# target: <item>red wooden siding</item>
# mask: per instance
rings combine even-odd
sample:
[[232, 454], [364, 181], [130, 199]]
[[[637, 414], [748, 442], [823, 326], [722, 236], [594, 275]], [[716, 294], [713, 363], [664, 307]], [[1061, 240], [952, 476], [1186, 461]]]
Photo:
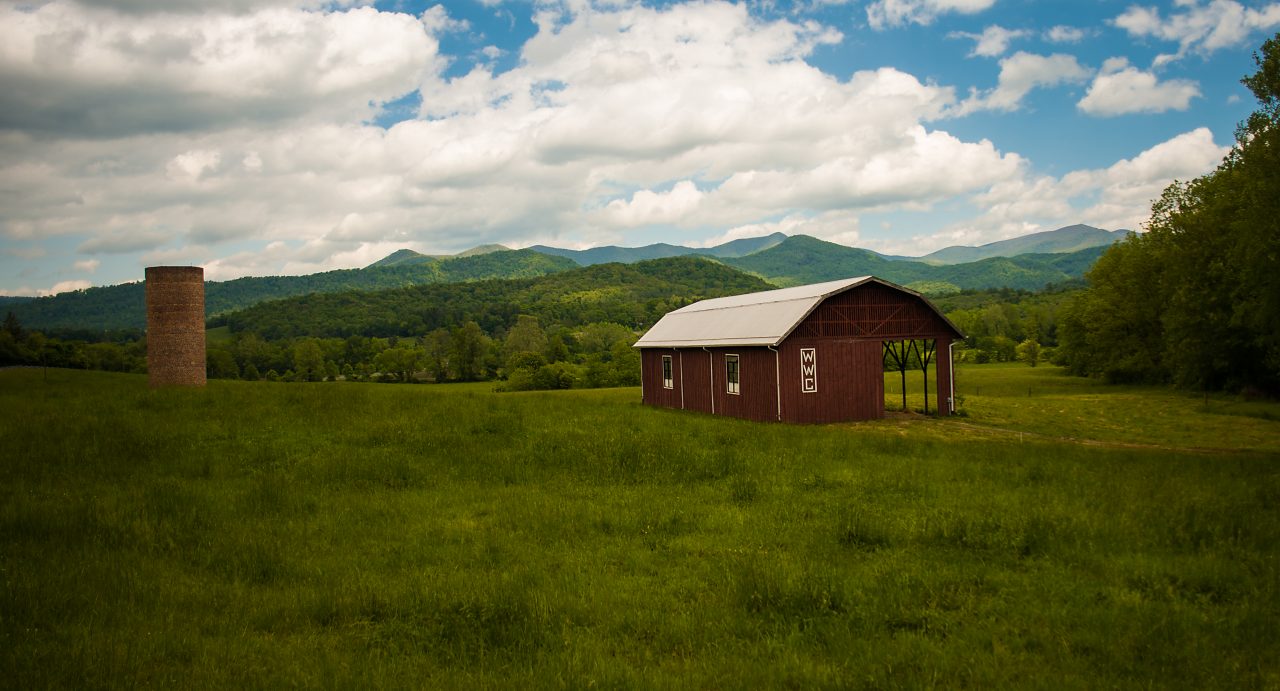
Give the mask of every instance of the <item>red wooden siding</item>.
[[[782, 385], [782, 416], [784, 421], [818, 423], [881, 418], [884, 410], [882, 344], [881, 340], [835, 339], [809, 339], [789, 338], [779, 347]], [[802, 392], [801, 349], [815, 348], [817, 391], [809, 394]]]
[[[641, 352], [642, 372], [643, 402], [647, 404], [675, 408], [681, 408], [681, 386], [679, 374], [679, 354], [673, 349], [646, 349]], [[673, 388], [669, 389], [664, 387], [662, 365], [663, 355], [672, 357]]]
[[882, 340], [899, 340], [943, 337], [950, 338], [954, 331], [937, 312], [921, 298], [880, 284], [870, 283], [828, 298], [811, 313], [792, 333], [788, 338], [874, 338]]
[[[761, 347], [710, 348], [715, 369], [715, 384], [709, 389], [714, 395], [716, 414], [761, 421], [777, 421], [777, 394], [774, 351]], [[731, 394], [727, 392], [725, 355], [734, 354], [739, 355], [739, 394]]]

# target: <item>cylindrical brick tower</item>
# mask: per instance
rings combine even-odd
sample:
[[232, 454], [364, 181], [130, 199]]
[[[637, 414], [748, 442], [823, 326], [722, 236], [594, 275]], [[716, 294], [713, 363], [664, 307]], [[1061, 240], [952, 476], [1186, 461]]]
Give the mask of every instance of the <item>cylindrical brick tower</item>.
[[206, 385], [206, 346], [203, 269], [199, 267], [173, 266], [146, 267], [145, 274], [145, 288], [147, 312], [147, 358], [150, 387], [175, 385], [200, 386]]

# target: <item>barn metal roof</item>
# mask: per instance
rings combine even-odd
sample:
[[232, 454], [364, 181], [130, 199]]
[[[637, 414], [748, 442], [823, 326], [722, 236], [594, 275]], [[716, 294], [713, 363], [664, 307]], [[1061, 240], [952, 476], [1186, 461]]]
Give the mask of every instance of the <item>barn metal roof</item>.
[[747, 294], [703, 300], [668, 313], [635, 343], [635, 347], [776, 346], [827, 297], [871, 280], [902, 289], [869, 275], [839, 280]]

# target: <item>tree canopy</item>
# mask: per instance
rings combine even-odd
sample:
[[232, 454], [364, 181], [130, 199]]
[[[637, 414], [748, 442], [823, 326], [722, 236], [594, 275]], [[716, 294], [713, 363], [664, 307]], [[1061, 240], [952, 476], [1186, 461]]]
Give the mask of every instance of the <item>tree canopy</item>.
[[1166, 381], [1195, 389], [1240, 389], [1247, 386], [1280, 393], [1280, 36], [1267, 40], [1254, 57], [1259, 71], [1241, 80], [1257, 98], [1260, 106], [1237, 128], [1235, 145], [1215, 171], [1188, 182], [1173, 182], [1154, 204], [1147, 232], [1130, 238], [1109, 250], [1088, 274], [1089, 287], [1069, 307], [1062, 321], [1059, 357], [1073, 372], [1121, 381]]

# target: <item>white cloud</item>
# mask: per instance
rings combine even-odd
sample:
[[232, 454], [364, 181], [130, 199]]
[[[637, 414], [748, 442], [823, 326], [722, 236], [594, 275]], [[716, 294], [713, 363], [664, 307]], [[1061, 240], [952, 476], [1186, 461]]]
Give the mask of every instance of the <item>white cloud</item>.
[[1188, 180], [1213, 170], [1230, 149], [1214, 143], [1212, 133], [1206, 128], [1199, 128], [1155, 145], [1130, 159], [1123, 159], [1106, 168], [1071, 172], [1059, 178], [1048, 176], [1029, 176], [1000, 182], [973, 197], [973, 203], [984, 211], [976, 218], [950, 227], [937, 234], [913, 238], [910, 243], [886, 246], [886, 250], [922, 254], [953, 244], [975, 245], [1042, 230], [1048, 230], [1076, 223], [1083, 223], [1105, 229], [1140, 229], [1150, 217], [1151, 204], [1174, 179]]
[[703, 194], [691, 180], [678, 182], [669, 192], [657, 193], [647, 190], [641, 190], [634, 193], [629, 201], [615, 200], [607, 205], [602, 215], [604, 220], [613, 225], [623, 227], [635, 227], [649, 225], [680, 223], [694, 211], [703, 198]]
[[1021, 51], [1000, 61], [1001, 68], [996, 88], [983, 93], [974, 93], [954, 110], [953, 115], [962, 115], [982, 110], [1013, 111], [1021, 107], [1023, 99], [1032, 89], [1057, 86], [1062, 84], [1083, 82], [1089, 77], [1090, 71], [1079, 64], [1074, 56], [1059, 54], [1042, 56]]
[[378, 105], [412, 91], [437, 65], [437, 45], [424, 24], [411, 16], [362, 8], [341, 12], [313, 12], [284, 8], [259, 9], [244, 15], [205, 14], [198, 22], [177, 14], [131, 16], [55, 0], [29, 11], [9, 4], [0, 6], [0, 129], [107, 137], [154, 131], [198, 131], [247, 123], [277, 123], [295, 120], [357, 120], [373, 116]]
[[93, 285], [87, 280], [70, 280], [58, 282], [49, 289], [36, 291], [38, 296], [46, 296], [55, 295], [60, 293], [87, 289]]
[[90, 259], [88, 260], [78, 261], [73, 264], [75, 270], [86, 273], [93, 273], [101, 264], [100, 260], [96, 259]]
[[950, 13], [973, 14], [986, 10], [995, 4], [996, 0], [875, 0], [868, 5], [866, 12], [868, 22], [872, 28], [879, 30], [888, 27], [899, 26], [909, 23], [928, 25], [941, 14]]
[[1114, 58], [1106, 61], [1078, 106], [1082, 111], [1094, 116], [1112, 116], [1131, 113], [1157, 113], [1172, 110], [1186, 110], [1193, 98], [1200, 96], [1198, 85], [1191, 80], [1173, 79], [1161, 83], [1153, 73], [1141, 71], [1129, 65], [1125, 58]]
[[422, 12], [421, 19], [423, 25], [433, 34], [469, 31], [470, 27], [469, 21], [463, 20], [457, 20], [450, 17], [446, 8], [442, 5], [435, 5]]
[[[197, 181], [207, 173], [214, 173], [221, 163], [221, 155], [218, 151], [202, 150], [192, 150], [175, 156], [166, 167], [168, 176], [173, 179], [192, 181]], [[246, 155], [247, 159], [251, 155]]]
[[155, 14], [203, 14], [211, 12], [224, 12], [242, 14], [265, 8], [287, 8], [322, 9], [332, 7], [349, 7], [373, 4], [370, 0], [76, 0], [83, 5], [132, 15]]
[[1031, 33], [1025, 30], [1014, 30], [1006, 29], [997, 25], [993, 25], [985, 28], [981, 34], [976, 34], [964, 32], [951, 32], [947, 37], [956, 38], [969, 38], [976, 42], [969, 56], [990, 57], [995, 57], [1003, 54], [1007, 51], [1012, 40], [1026, 37]]
[[1057, 25], [1045, 32], [1044, 37], [1047, 41], [1054, 43], [1078, 43], [1084, 39], [1087, 34], [1085, 30], [1075, 27], [1064, 25]]
[[[288, 85], [264, 76], [261, 83], [314, 100], [274, 119], [258, 117], [251, 125], [220, 117], [145, 135], [126, 120], [94, 130], [94, 138], [21, 131], [6, 134], [0, 168], [0, 186], [12, 200], [0, 218], [0, 238], [19, 239], [62, 237], [90, 256], [142, 253], [148, 258], [204, 264], [209, 279], [315, 271], [366, 264], [400, 247], [451, 253], [483, 242], [592, 244], [645, 233], [650, 227], [679, 226], [706, 236], [784, 228], [850, 243], [857, 239], [859, 213], [923, 208], [1023, 177], [1025, 162], [985, 141], [965, 141], [929, 126], [956, 105], [954, 92], [889, 67], [836, 79], [804, 61], [817, 47], [841, 40], [840, 34], [813, 22], [760, 20], [739, 4], [702, 2], [655, 8], [639, 5], [538, 15], [539, 33], [524, 46], [514, 69], [498, 74], [483, 66], [453, 80], [438, 77], [435, 48], [419, 21], [409, 17], [410, 34], [429, 48], [393, 68], [370, 67], [371, 76], [413, 74], [423, 96], [423, 117], [386, 128], [363, 124], [370, 92], [324, 70], [303, 73], [311, 85]], [[94, 69], [77, 59], [50, 74], [64, 106], [95, 98]], [[375, 25], [385, 18], [370, 10], [299, 17], [298, 32], [321, 32], [324, 41], [284, 32], [283, 47], [325, 45], [333, 22], [344, 23], [356, 12]], [[276, 97], [228, 84], [222, 93], [235, 105], [254, 108]], [[335, 72], [357, 69], [342, 60], [364, 54], [355, 46], [334, 48]], [[167, 81], [151, 106], [181, 102], [186, 93]], [[263, 11], [233, 18], [249, 29], [266, 14], [293, 18], [294, 10]], [[389, 37], [356, 32], [350, 40], [395, 44], [398, 33]], [[1022, 79], [1034, 86], [1065, 79], [1060, 72]], [[330, 104], [319, 85], [332, 83], [341, 94]], [[233, 20], [213, 14], [203, 24], [216, 27]], [[1014, 56], [1004, 70], [1013, 76], [1024, 57]], [[167, 18], [143, 16], [134, 23], [150, 26]]]
[[1113, 20], [1113, 24], [1135, 37], [1151, 37], [1178, 43], [1178, 53], [1162, 55], [1156, 59], [1156, 66], [1181, 58], [1189, 52], [1208, 54], [1221, 49], [1245, 44], [1256, 31], [1268, 31], [1280, 25], [1280, 2], [1269, 2], [1257, 8], [1246, 7], [1233, 0], [1212, 0], [1203, 4], [1198, 0], [1175, 0], [1177, 9], [1164, 18], [1156, 7], [1133, 5]]
[[734, 227], [699, 244], [703, 247], [712, 247], [734, 240], [764, 236], [779, 232], [789, 235], [803, 234], [833, 242], [852, 246], [861, 242], [859, 218], [855, 212], [837, 210], [814, 215], [806, 214], [791, 214], [779, 220], [747, 224]]

